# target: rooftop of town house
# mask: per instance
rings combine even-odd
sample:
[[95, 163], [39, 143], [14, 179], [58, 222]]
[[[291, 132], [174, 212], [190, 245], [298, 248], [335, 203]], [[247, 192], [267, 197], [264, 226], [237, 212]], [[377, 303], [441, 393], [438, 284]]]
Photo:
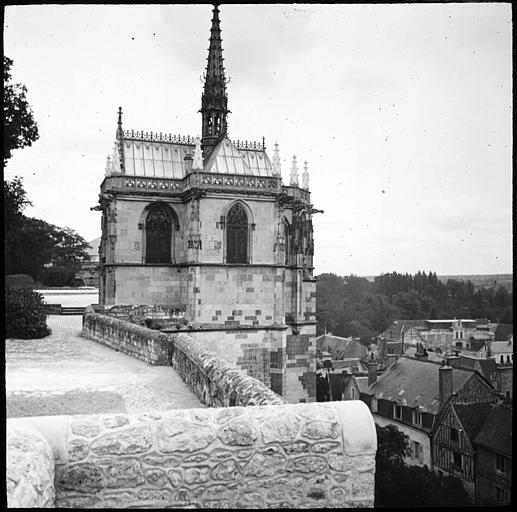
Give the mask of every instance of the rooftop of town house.
[[355, 359], [361, 359], [367, 356], [367, 348], [356, 339], [352, 338], [345, 338], [328, 334], [324, 334], [316, 338], [316, 350], [329, 352], [332, 356], [332, 360]]
[[492, 406], [490, 403], [481, 403], [477, 404], [452, 404], [452, 405], [469, 439], [472, 441], [481, 429]]
[[[442, 364], [432, 361], [424, 361], [403, 356], [378, 377], [377, 381], [362, 392], [372, 395], [382, 395], [382, 399], [390, 400], [411, 407], [421, 407], [427, 413], [438, 414], [441, 408], [439, 396], [439, 369]], [[473, 374], [472, 370], [453, 368], [453, 393], [457, 393]]]
[[493, 405], [480, 431], [474, 439], [475, 443], [489, 449], [503, 454], [510, 457], [512, 456], [512, 425], [513, 415], [512, 408], [505, 405]]
[[176, 409], [204, 407], [171, 366], [152, 366], [142, 361], [80, 336], [82, 317], [53, 315], [47, 317], [47, 323], [52, 330], [52, 334], [42, 339], [27, 340], [7, 339], [5, 343], [6, 371], [6, 417], [65, 415], [126, 412], [131, 413], [157, 409]]
[[489, 380], [497, 371], [497, 365], [495, 360], [491, 358], [488, 359], [486, 358], [475, 357], [461, 353], [456, 357], [448, 359], [448, 364], [454, 367], [458, 367], [475, 370], [478, 365], [484, 377]]

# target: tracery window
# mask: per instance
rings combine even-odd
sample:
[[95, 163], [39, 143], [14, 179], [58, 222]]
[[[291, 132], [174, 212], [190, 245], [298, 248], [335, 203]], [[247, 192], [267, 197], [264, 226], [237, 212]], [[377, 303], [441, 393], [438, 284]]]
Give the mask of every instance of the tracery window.
[[244, 208], [241, 204], [237, 203], [229, 210], [227, 217], [227, 255], [226, 259], [227, 263], [248, 263], [248, 217]]
[[146, 219], [146, 263], [171, 263], [172, 217], [167, 207], [163, 205], [154, 205], [150, 210]]

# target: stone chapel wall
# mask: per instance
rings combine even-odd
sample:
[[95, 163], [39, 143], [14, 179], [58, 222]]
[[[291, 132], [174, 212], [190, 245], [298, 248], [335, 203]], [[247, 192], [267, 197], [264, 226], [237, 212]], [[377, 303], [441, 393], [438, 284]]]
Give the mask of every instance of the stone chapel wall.
[[[115, 414], [8, 419], [8, 431], [17, 426], [29, 426], [39, 431], [51, 447], [55, 461], [56, 507], [157, 508], [224, 508], [321, 508], [372, 507], [374, 503], [374, 488], [376, 433], [371, 413], [361, 400], [316, 404], [303, 404], [160, 411], [136, 414]], [[54, 475], [46, 459], [40, 469]]]

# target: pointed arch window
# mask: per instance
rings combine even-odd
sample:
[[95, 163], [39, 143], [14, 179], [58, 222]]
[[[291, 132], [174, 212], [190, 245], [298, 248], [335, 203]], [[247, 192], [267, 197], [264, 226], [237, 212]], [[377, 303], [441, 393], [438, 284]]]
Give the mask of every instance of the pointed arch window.
[[226, 259], [227, 263], [248, 263], [248, 217], [245, 210], [241, 204], [237, 203], [229, 210], [227, 217], [227, 255]]
[[155, 205], [150, 209], [146, 219], [146, 263], [171, 263], [172, 217], [167, 207], [163, 205]]

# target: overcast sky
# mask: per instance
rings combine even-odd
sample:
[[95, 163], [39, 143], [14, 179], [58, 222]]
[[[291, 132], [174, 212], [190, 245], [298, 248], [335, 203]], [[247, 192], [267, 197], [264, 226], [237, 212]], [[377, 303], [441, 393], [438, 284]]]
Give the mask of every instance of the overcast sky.
[[[510, 4], [469, 3], [465, 4], [263, 5], [221, 5], [221, 26], [231, 114], [228, 119], [230, 139], [265, 140], [270, 158], [275, 140], [279, 143], [284, 180], [287, 184], [292, 154], [296, 154], [301, 167], [308, 160], [313, 205], [326, 213], [314, 215], [316, 273], [374, 275], [384, 272], [435, 271], [439, 274], [512, 273], [512, 53]], [[34, 205], [25, 212], [57, 225], [71, 227], [89, 241], [100, 236], [100, 213], [89, 209], [96, 204], [108, 154], [112, 152], [118, 106], [122, 105], [124, 129], [201, 135], [201, 76], [206, 65], [211, 13], [210, 5], [7, 6], [5, 13], [4, 53], [13, 60], [13, 81], [26, 84], [41, 138], [31, 147], [15, 151], [4, 172], [7, 179], [19, 174]]]

